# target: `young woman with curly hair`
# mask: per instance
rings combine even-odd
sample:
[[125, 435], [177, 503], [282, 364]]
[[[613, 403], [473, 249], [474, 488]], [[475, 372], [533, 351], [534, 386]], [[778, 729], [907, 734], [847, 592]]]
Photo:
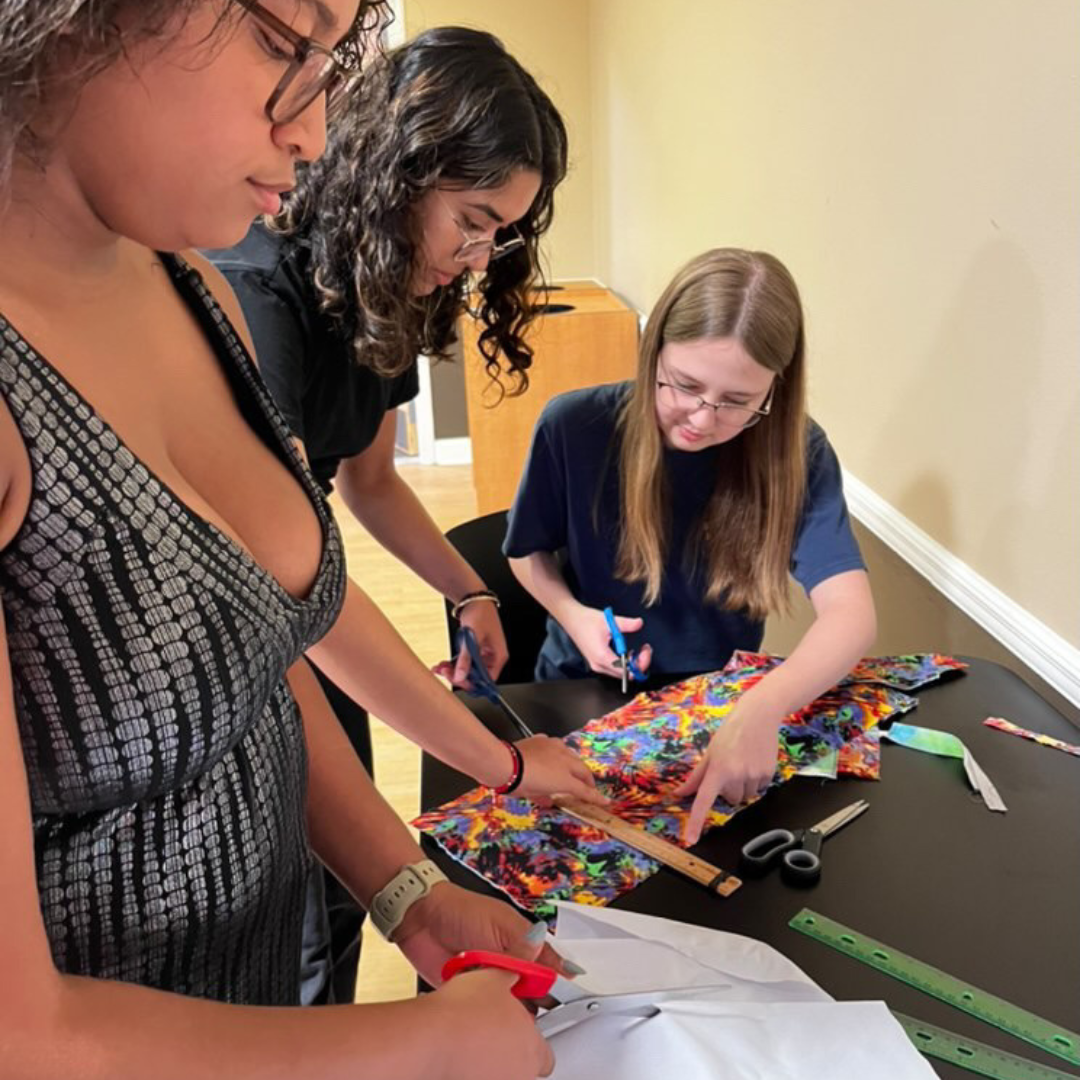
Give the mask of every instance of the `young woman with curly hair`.
[[[332, 127], [326, 153], [304, 171], [271, 226], [259, 222], [237, 248], [208, 253], [236, 290], [256, 344], [263, 376], [305, 449], [314, 474], [328, 491], [335, 484], [350, 511], [382, 543], [450, 601], [484, 591], [484, 583], [447, 542], [394, 467], [395, 408], [418, 393], [417, 356], [446, 357], [476, 274], [482, 350], [492, 377], [507, 376], [511, 393], [525, 389], [532, 352], [524, 334], [535, 312], [531, 297], [540, 276], [538, 244], [552, 219], [554, 191], [567, 172], [567, 136], [558, 111], [529, 74], [489, 33], [454, 27], [429, 30], [372, 63]], [[489, 670], [496, 677], [508, 654], [494, 604], [481, 599], [462, 608], [461, 621], [477, 633]], [[460, 685], [468, 665], [465, 654], [448, 674]]]
[[805, 327], [799, 293], [790, 272], [774, 255], [737, 249], [714, 249], [695, 258], [678, 271], [652, 310], [641, 342], [636, 380], [572, 391], [550, 401], [538, 422], [526, 468], [511, 514], [505, 548], [515, 575], [552, 615], [537, 667], [538, 678], [580, 677], [596, 672], [619, 676], [604, 610], [609, 605], [637, 653], [638, 666], [659, 676], [718, 670], [736, 649], [758, 649], [767, 614], [786, 607], [789, 573], [807, 591], [816, 619], [787, 660], [744, 695], [681, 791], [695, 796], [686, 838], [694, 843], [718, 793], [734, 806], [752, 797], [771, 780], [776, 767], [779, 723], [844, 676], [872, 642], [876, 624], [868, 577], [848, 519], [837, 458], [822, 429], [805, 414]]
[[[236, 248], [207, 253], [231, 283], [242, 305], [264, 377], [325, 491], [334, 486], [351, 513], [383, 545], [453, 604], [464, 600], [459, 620], [475, 632], [490, 673], [496, 678], [508, 655], [493, 596], [475, 570], [449, 544], [395, 467], [396, 407], [418, 394], [417, 355], [446, 357], [475, 274], [483, 350], [491, 376], [506, 378], [511, 392], [525, 388], [532, 353], [524, 335], [534, 313], [531, 298], [539, 276], [539, 240], [551, 223], [554, 191], [567, 171], [567, 136], [554, 104], [496, 38], [484, 32], [451, 27], [428, 30], [389, 54], [374, 58], [330, 131], [327, 152], [305, 169], [271, 224], [258, 223]], [[319, 929], [319, 882], [314, 882], [305, 943], [305, 1001], [351, 993], [358, 957], [356, 942], [363, 915], [329, 872], [323, 883], [330, 924]], [[366, 715], [324, 677], [323, 686], [361, 759], [372, 768]], [[466, 652], [438, 669], [457, 685], [465, 684], [469, 661]]]
[[[0, 0], [0, 771], [0, 967], [0, 1074], [11, 1078], [260, 1077], [449, 1076], [530, 1078], [551, 1067], [550, 1055], [502, 972], [466, 972], [419, 1001], [297, 1010], [301, 908], [313, 856], [329, 864], [432, 983], [448, 955], [470, 946], [535, 955], [526, 921], [505, 905], [462, 890], [440, 878], [356, 761], [304, 658], [308, 653], [405, 726], [415, 714], [448, 727], [445, 753], [501, 785], [519, 759], [456, 704], [346, 576], [340, 533], [244, 346], [239, 308], [220, 275], [187, 248], [235, 244], [274, 189], [324, 149], [325, 111], [361, 31], [356, 0]], [[577, 784], [564, 749], [527, 748], [526, 783]]]

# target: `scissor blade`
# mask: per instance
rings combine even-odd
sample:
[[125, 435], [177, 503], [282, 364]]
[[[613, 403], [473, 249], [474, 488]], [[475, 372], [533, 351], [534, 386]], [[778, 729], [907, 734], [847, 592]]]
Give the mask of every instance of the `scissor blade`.
[[870, 803], [866, 800], [858, 800], [811, 827], [812, 831], [820, 833], [823, 838], [828, 836], [853, 820], [869, 808]]
[[[612, 1015], [647, 1018], [657, 1015], [663, 1003], [673, 1000], [689, 999], [723, 989], [730, 989], [730, 984], [715, 984], [674, 989], [655, 990], [623, 994], [599, 995], [579, 998], [553, 1008], [538, 1019], [537, 1028], [541, 1035], [550, 1037], [582, 1022], [603, 1015]], [[552, 991], [558, 990], [558, 982]]]
[[498, 704], [499, 704], [524, 738], [532, 737], [535, 733], [525, 722], [515, 710], [510, 706], [501, 693], [497, 693]]

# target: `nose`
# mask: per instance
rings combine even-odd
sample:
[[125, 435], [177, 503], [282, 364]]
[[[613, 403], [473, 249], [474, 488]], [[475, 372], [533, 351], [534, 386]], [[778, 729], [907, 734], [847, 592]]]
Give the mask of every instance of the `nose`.
[[721, 422], [720, 414], [721, 410], [714, 409], [712, 405], [706, 402], [701, 401], [688, 412], [687, 417], [696, 417], [700, 427], [703, 413], [706, 424], [717, 423]]
[[306, 162], [314, 161], [324, 153], [327, 144], [326, 121], [327, 98], [325, 93], [321, 93], [299, 114], [290, 121], [273, 125], [273, 139], [278, 146], [288, 151], [290, 155]]
[[465, 253], [464, 260], [465, 265], [471, 270], [475, 272], [481, 273], [485, 272], [490, 261], [491, 253], [490, 247], [483, 247], [479, 249], [474, 249]]

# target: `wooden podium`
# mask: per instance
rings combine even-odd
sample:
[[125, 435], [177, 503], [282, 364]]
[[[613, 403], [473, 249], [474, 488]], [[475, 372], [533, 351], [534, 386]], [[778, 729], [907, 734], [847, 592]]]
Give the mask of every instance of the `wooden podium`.
[[568, 281], [546, 294], [548, 305], [568, 305], [570, 309], [541, 314], [531, 325], [527, 338], [535, 353], [529, 371], [530, 387], [522, 396], [499, 398], [498, 387], [491, 382], [478, 349], [478, 323], [466, 314], [459, 320], [459, 332], [462, 343], [469, 431], [472, 445], [472, 468], [479, 516], [511, 506], [530, 445], [535, 422], [547, 401], [562, 391], [632, 378], [637, 368], [638, 318], [635, 312], [604, 287], [593, 281]]

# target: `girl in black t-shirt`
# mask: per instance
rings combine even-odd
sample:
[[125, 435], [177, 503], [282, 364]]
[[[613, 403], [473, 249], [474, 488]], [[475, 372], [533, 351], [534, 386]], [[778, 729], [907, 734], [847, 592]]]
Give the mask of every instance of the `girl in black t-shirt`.
[[[472, 287], [478, 299], [479, 345], [492, 377], [503, 377], [511, 394], [525, 389], [532, 351], [524, 336], [534, 313], [530, 298], [540, 278], [538, 244], [552, 219], [554, 191], [567, 171], [567, 135], [557, 109], [528, 73], [489, 33], [454, 27], [428, 30], [371, 65], [330, 132], [326, 153], [304, 171], [271, 224], [259, 223], [238, 247], [210, 254], [237, 291], [256, 344], [260, 368], [325, 487], [333, 483], [353, 515], [382, 543], [452, 603], [480, 593], [461, 610], [461, 622], [476, 631], [489, 672], [496, 678], [508, 655], [496, 608], [477, 573], [454, 551], [394, 467], [395, 407], [417, 394], [416, 356], [446, 357]], [[469, 659], [464, 654], [441, 670], [457, 685], [464, 683]]]

